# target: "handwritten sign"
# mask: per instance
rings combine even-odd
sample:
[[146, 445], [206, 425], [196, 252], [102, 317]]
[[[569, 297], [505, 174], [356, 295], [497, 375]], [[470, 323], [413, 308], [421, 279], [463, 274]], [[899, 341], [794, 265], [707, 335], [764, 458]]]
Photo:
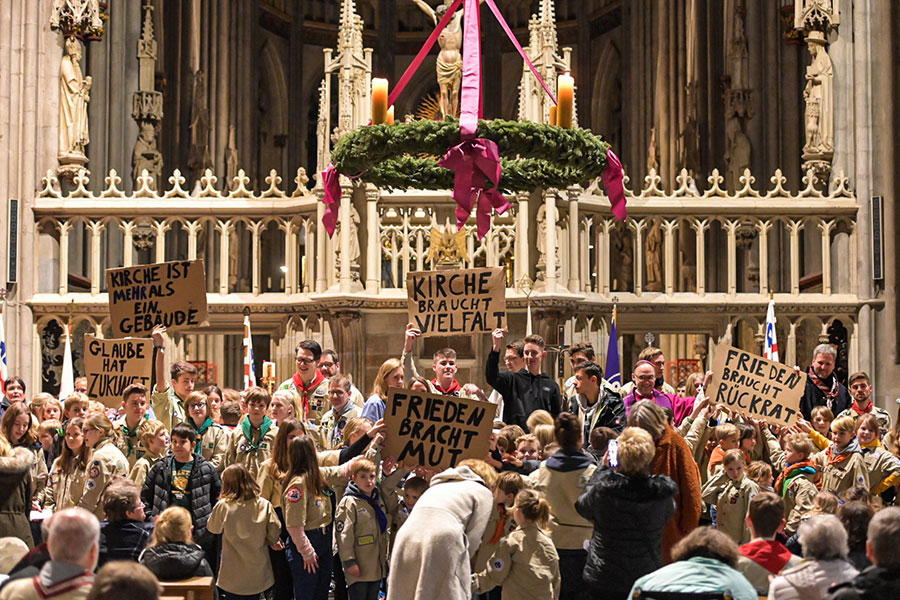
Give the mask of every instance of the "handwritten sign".
[[717, 347], [712, 379], [709, 385], [709, 394], [714, 404], [723, 403], [735, 410], [756, 418], [761, 418], [770, 423], [785, 425], [796, 419], [799, 412], [800, 400], [804, 392], [807, 377], [805, 373], [797, 373], [791, 368], [721, 342]]
[[392, 457], [408, 466], [420, 465], [433, 470], [441, 470], [455, 466], [461, 461], [468, 458], [484, 458], [487, 453], [496, 408], [493, 404], [470, 399], [439, 395], [397, 388], [390, 388], [384, 419], [387, 430], [384, 455]]
[[149, 389], [151, 385], [151, 374], [153, 366], [153, 340], [144, 338], [103, 339], [85, 335], [84, 365], [88, 381], [88, 395], [90, 399], [98, 401], [109, 407], [116, 408], [122, 405], [122, 393], [126, 387], [135, 382], [143, 384]]
[[498, 328], [506, 328], [505, 271], [500, 267], [459, 270], [410, 272], [407, 276], [409, 322], [415, 323], [423, 337], [434, 336], [461, 335], [490, 332]]
[[149, 335], [154, 327], [159, 324], [165, 325], [169, 330], [193, 329], [207, 324], [206, 279], [202, 260], [178, 261], [106, 270], [110, 312], [114, 334], [118, 337]]

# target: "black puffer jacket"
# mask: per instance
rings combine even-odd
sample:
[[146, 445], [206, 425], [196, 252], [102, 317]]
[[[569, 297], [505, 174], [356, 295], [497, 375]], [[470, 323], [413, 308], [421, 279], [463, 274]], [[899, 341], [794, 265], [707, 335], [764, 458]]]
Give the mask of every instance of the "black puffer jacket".
[[595, 471], [585, 490], [576, 502], [576, 511], [594, 524], [594, 528], [583, 578], [603, 598], [627, 598], [635, 579], [663, 566], [662, 547], [662, 533], [665, 524], [674, 513], [674, 497], [678, 490], [673, 480], [663, 475], [623, 475], [603, 465]]
[[144, 565], [161, 581], [179, 581], [195, 577], [212, 576], [212, 571], [204, 556], [204, 551], [198, 545], [176, 542], [148, 548], [140, 555], [139, 562]]
[[892, 598], [900, 598], [900, 568], [896, 567], [888, 569], [872, 566], [863, 571], [855, 578], [848, 582], [832, 587], [829, 591], [828, 600], [878, 600]]
[[[212, 540], [212, 536], [207, 530], [207, 522], [213, 506], [217, 502], [221, 489], [221, 481], [213, 465], [197, 454], [193, 454], [193, 463], [189, 481], [189, 487], [191, 502], [191, 513], [194, 529], [193, 533], [194, 541], [202, 545]], [[153, 518], [157, 516], [170, 505], [172, 488], [172, 479], [174, 456], [169, 454], [154, 465], [149, 472], [142, 489], [141, 498], [148, 509], [148, 517]]]

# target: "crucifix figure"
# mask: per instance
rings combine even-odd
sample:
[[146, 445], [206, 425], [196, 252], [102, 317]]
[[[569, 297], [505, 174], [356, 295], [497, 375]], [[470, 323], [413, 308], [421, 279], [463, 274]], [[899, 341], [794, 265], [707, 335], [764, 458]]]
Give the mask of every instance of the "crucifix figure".
[[[462, 43], [462, 32], [461, 21], [464, 10], [459, 10], [453, 16], [451, 20], [438, 37], [438, 42], [440, 49], [437, 59], [436, 69], [438, 82], [440, 87], [439, 105], [443, 116], [453, 116], [458, 118], [460, 113], [459, 100], [463, 64], [461, 51]], [[451, 0], [447, 0], [436, 8], [433, 8], [423, 0], [411, 0], [437, 25], [448, 9]]]

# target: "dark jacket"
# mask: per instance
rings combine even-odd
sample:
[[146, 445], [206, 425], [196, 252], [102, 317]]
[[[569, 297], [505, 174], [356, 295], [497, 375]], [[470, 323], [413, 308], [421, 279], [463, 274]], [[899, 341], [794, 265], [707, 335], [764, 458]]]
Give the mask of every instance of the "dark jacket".
[[25, 541], [29, 548], [33, 548], [33, 541], [29, 519], [32, 502], [33, 487], [31, 473], [31, 469], [34, 459], [34, 454], [26, 448], [14, 448], [10, 455], [0, 458], [0, 537], [16, 537]]
[[[801, 399], [800, 408], [802, 414], [805, 420], [812, 421], [811, 412], [814, 407], [819, 406], [827, 405], [827, 401], [825, 395], [812, 381], [808, 376], [804, 393]], [[838, 391], [832, 405], [832, 411], [835, 417], [852, 405], [852, 400], [846, 387], [838, 381]], [[829, 379], [824, 383], [829, 384], [834, 379]], [[836, 375], [832, 373], [832, 378]]]
[[900, 598], [900, 567], [888, 569], [872, 566], [862, 572], [852, 580], [833, 587], [829, 590], [828, 600], [879, 600], [891, 598]]
[[[221, 490], [221, 482], [214, 465], [197, 454], [193, 454], [193, 464], [189, 479], [189, 487], [191, 502], [191, 513], [194, 529], [193, 534], [195, 542], [202, 545], [212, 540], [212, 535], [207, 532], [207, 521], [214, 505], [217, 501]], [[169, 454], [154, 465], [149, 472], [142, 490], [141, 497], [148, 510], [148, 517], [153, 518], [157, 516], [170, 505], [171, 499], [174, 456]]]
[[584, 423], [584, 448], [590, 448], [590, 435], [593, 430], [602, 427], [609, 428], [620, 434], [626, 425], [627, 417], [626, 409], [621, 394], [601, 385], [598, 400], [593, 406], [586, 406], [581, 395], [575, 394], [570, 400], [568, 410], [573, 414], [582, 418]]
[[560, 389], [557, 383], [546, 374], [532, 375], [526, 368], [514, 373], [512, 372], [499, 372], [499, 352], [492, 350], [488, 356], [485, 369], [485, 376], [488, 383], [502, 395], [504, 403], [502, 419], [507, 425], [516, 424], [528, 431], [526, 422], [529, 415], [536, 410], [542, 409], [547, 411], [555, 418], [562, 410]]
[[139, 562], [144, 565], [161, 581], [179, 581], [195, 577], [212, 576], [212, 571], [204, 556], [204, 550], [197, 545], [180, 542], [176, 542], [148, 548], [140, 555]]
[[595, 472], [575, 506], [579, 514], [594, 524], [594, 528], [583, 578], [602, 597], [626, 599], [636, 579], [663, 566], [662, 537], [664, 525], [674, 513], [677, 487], [673, 480], [663, 475], [624, 475], [602, 465]]
[[130, 519], [122, 521], [101, 523], [99, 550], [98, 567], [102, 566], [107, 562], [115, 560], [122, 560], [137, 561], [150, 540], [153, 524]]

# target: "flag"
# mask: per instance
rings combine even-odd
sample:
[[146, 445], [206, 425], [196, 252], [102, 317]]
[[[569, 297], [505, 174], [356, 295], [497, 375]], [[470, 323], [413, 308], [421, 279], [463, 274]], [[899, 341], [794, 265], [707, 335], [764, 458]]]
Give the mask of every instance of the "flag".
[[5, 339], [5, 335], [2, 310], [0, 313], [0, 394], [5, 394], [5, 385], [4, 383], [8, 377], [7, 358], [7, 353]]
[[74, 384], [74, 373], [71, 349], [71, 318], [65, 328], [66, 330], [65, 345], [60, 389], [59, 394], [60, 400], [64, 402], [67, 397], [75, 391]]
[[249, 315], [244, 315], [244, 336], [243, 340], [244, 352], [244, 390], [257, 386], [255, 371], [251, 332]]
[[776, 323], [774, 299], [772, 297], [769, 303], [766, 318], [765, 339], [764, 358], [777, 362], [779, 361], [778, 346], [776, 336]]
[[605, 378], [615, 389], [622, 385], [621, 377], [621, 373], [616, 324], [616, 308], [614, 307], [611, 321], [605, 368]]

